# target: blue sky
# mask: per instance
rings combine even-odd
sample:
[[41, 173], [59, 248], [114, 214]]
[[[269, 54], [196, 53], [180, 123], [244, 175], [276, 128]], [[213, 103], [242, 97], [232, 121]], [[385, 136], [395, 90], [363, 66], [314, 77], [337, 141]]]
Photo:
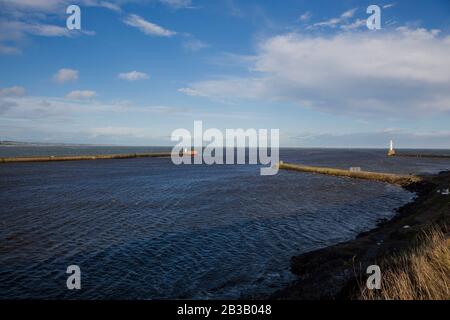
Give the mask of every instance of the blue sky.
[[[203, 120], [205, 128], [279, 128], [282, 146], [315, 147], [385, 147], [391, 138], [400, 147], [427, 147], [450, 148], [450, 2], [446, 0], [363, 1], [299, 0], [282, 1], [192, 0], [109, 1], [95, 0], [68, 1], [63, 0], [0, 0], [0, 140], [133, 145], [170, 145], [170, 133], [177, 128], [193, 129], [193, 120]], [[81, 31], [69, 31], [66, 27], [66, 7], [75, 3], [81, 7]], [[367, 7], [372, 4], [381, 6], [381, 30], [369, 30], [365, 25]]]

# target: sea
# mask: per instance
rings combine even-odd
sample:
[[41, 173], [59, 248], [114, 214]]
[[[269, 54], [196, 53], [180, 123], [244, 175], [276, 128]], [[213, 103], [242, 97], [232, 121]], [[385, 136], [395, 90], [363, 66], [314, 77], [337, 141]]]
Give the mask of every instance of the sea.
[[[289, 284], [295, 277], [290, 271], [290, 260], [293, 256], [355, 238], [359, 233], [372, 229], [382, 220], [392, 218], [397, 208], [411, 201], [415, 195], [399, 187], [379, 182], [280, 170], [275, 176], [260, 176], [260, 165], [174, 165], [169, 158], [136, 158], [132, 159], [30, 163], [0, 163], [0, 299], [234, 299], [263, 297]], [[280, 159], [289, 163], [340, 168], [359, 167], [363, 170], [394, 173], [431, 174], [450, 169], [450, 159], [386, 157], [386, 149], [302, 149], [280, 149]], [[171, 151], [163, 147], [53, 146], [1, 146], [0, 157], [18, 156], [85, 155]], [[81, 271], [81, 290], [68, 290], [66, 283], [68, 278], [67, 267], [77, 265]], [[409, 150], [416, 154], [422, 150]]]

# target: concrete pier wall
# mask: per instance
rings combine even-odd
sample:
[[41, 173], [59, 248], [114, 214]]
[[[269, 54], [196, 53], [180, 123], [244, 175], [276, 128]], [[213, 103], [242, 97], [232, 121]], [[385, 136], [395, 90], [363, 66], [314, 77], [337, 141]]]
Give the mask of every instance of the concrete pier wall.
[[364, 171], [354, 171], [339, 169], [323, 167], [306, 166], [302, 165], [290, 164], [281, 162], [279, 165], [279, 169], [296, 171], [322, 174], [335, 176], [339, 176], [362, 179], [379, 181], [394, 184], [401, 185], [405, 185], [410, 184], [416, 182], [422, 181], [422, 178], [417, 176], [411, 175], [401, 175], [397, 174], [383, 173]]
[[392, 155], [389, 156], [398, 157], [403, 157], [422, 158], [429, 158], [446, 159], [450, 159], [450, 154], [448, 155], [427, 154], [421, 154], [403, 153], [396, 153]]
[[60, 161], [73, 161], [90, 160], [113, 159], [127, 159], [132, 158], [155, 157], [171, 157], [171, 153], [166, 152], [164, 153], [145, 153], [123, 154], [102, 155], [98, 155], [70, 156], [56, 156], [34, 157], [14, 157], [0, 158], [0, 163], [6, 163], [29, 162], [37, 162]]

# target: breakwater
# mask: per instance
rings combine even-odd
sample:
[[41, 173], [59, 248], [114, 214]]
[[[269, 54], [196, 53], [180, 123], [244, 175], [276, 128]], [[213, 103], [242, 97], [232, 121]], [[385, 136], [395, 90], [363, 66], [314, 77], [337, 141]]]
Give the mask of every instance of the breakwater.
[[379, 181], [393, 184], [402, 185], [407, 185], [416, 182], [422, 181], [421, 177], [413, 175], [404, 175], [387, 173], [383, 173], [364, 171], [353, 171], [333, 168], [321, 167], [299, 165], [295, 164], [291, 164], [280, 162], [279, 165], [279, 169], [322, 174], [335, 176], [339, 176], [362, 179]]
[[148, 157], [152, 158], [163, 157], [171, 157], [171, 152], [156, 152], [154, 153], [144, 153], [122, 154], [100, 155], [93, 155], [71, 156], [50, 156], [28, 157], [10, 157], [0, 158], [0, 163], [6, 163], [29, 162], [38, 162], [61, 161], [72, 161], [91, 160], [114, 159], [146, 158]]
[[450, 154], [446, 155], [430, 154], [424, 153], [426, 154], [420, 153], [422, 154], [403, 153], [396, 153], [388, 156], [397, 157], [402, 157], [421, 158], [429, 158], [446, 159], [450, 159]]

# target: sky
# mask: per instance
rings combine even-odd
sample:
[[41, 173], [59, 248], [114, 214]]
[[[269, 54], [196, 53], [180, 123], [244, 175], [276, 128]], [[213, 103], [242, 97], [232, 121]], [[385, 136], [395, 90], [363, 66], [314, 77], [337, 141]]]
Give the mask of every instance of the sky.
[[[170, 136], [175, 129], [184, 128], [192, 131], [194, 120], [202, 120], [204, 128], [233, 129], [279, 129], [281, 147], [387, 147], [391, 138], [399, 148], [450, 148], [450, 0], [355, 1], [307, 0], [152, 0], [144, 1], [70, 0], [0, 0], [0, 140], [123, 145], [171, 145]], [[367, 7], [374, 4], [381, 8], [381, 30], [369, 30], [366, 25]], [[66, 8], [73, 3], [81, 8], [81, 30], [68, 30]]]

